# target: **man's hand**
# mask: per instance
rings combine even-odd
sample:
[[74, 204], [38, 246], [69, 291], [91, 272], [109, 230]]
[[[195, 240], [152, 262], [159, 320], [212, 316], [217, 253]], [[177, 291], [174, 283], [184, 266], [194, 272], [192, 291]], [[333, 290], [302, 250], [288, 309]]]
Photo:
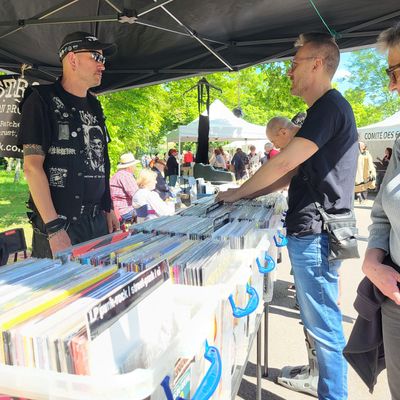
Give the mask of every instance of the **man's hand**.
[[107, 222], [108, 229], [109, 233], [116, 232], [114, 231], [120, 230], [120, 224], [118, 219], [115, 214], [113, 210], [112, 209], [109, 213], [107, 212], [105, 213]]
[[232, 203], [237, 201], [241, 199], [238, 188], [234, 189], [228, 189], [227, 191], [223, 192], [219, 192], [216, 198], [216, 201], [223, 201], [227, 203]]
[[364, 263], [362, 268], [364, 273], [373, 284], [386, 296], [392, 300], [398, 305], [400, 305], [400, 291], [398, 285], [400, 281], [400, 274], [395, 270], [391, 267], [380, 263]]
[[72, 246], [71, 240], [70, 239], [67, 233], [64, 229], [63, 229], [58, 232], [52, 235], [49, 241], [50, 248], [54, 257], [55, 254], [68, 248]]

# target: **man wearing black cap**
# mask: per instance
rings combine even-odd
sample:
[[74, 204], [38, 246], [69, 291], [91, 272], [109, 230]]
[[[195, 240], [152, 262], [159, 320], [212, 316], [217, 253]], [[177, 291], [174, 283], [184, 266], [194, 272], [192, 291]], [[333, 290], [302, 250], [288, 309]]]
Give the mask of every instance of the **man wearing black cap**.
[[107, 148], [109, 138], [101, 106], [97, 99], [87, 91], [100, 85], [106, 57], [117, 51], [114, 44], [100, 42], [95, 36], [84, 32], [75, 32], [66, 36], [58, 50], [63, 69], [63, 76], [53, 84], [36, 86], [27, 89], [24, 99], [20, 106], [22, 114], [19, 135], [19, 145], [23, 147], [24, 155], [24, 169], [30, 190], [29, 207], [32, 211], [30, 218], [33, 228], [32, 255], [36, 257], [49, 257], [73, 245], [108, 233], [118, 228], [119, 224], [113, 212], [109, 186], [110, 165]]

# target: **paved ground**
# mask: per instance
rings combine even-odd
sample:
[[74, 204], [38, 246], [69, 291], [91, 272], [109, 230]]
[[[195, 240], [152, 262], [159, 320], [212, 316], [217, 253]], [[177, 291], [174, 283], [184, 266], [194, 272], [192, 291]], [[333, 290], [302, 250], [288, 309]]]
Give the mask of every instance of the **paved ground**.
[[[286, 251], [284, 251], [283, 262], [278, 265], [277, 280], [275, 286], [274, 298], [270, 307], [269, 338], [269, 364], [270, 374], [268, 378], [264, 378], [262, 384], [262, 399], [281, 400], [285, 399], [292, 400], [312, 399], [314, 397], [291, 391], [274, 383], [280, 369], [286, 365], [300, 365], [306, 362], [306, 352], [302, 328], [300, 324], [299, 313], [294, 307], [294, 292], [288, 289], [289, 285], [293, 282], [292, 277], [289, 273], [290, 265]], [[341, 268], [342, 286], [342, 296], [341, 300], [343, 315], [343, 324], [346, 336], [350, 335], [357, 314], [353, 307], [357, 286], [363, 276], [361, 269], [362, 259], [346, 260]], [[385, 370], [380, 376], [372, 396], [365, 385], [354, 371], [349, 366], [349, 400], [389, 400], [390, 396], [387, 385], [387, 380]], [[256, 396], [256, 371], [255, 367], [256, 359], [256, 345], [254, 344], [248, 365], [238, 395], [237, 399], [254, 400]], [[365, 205], [356, 205], [355, 207], [360, 235], [366, 238], [359, 241], [360, 254], [364, 254], [366, 246], [372, 201], [367, 201]]]

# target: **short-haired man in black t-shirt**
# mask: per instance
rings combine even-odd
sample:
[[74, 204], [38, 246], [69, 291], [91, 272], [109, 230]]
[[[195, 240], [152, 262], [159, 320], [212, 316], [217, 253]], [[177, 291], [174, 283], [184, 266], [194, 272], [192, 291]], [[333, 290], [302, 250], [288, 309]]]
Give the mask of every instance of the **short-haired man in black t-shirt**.
[[340, 261], [328, 262], [328, 236], [323, 230], [321, 218], [313, 202], [317, 201], [330, 213], [342, 213], [352, 208], [354, 184], [358, 150], [356, 125], [351, 107], [338, 91], [332, 89], [331, 80], [338, 66], [340, 57], [338, 46], [329, 34], [301, 34], [296, 44], [298, 49], [288, 74], [292, 82], [291, 93], [304, 99], [309, 107], [306, 118], [301, 128], [285, 150], [261, 167], [254, 176], [237, 189], [229, 190], [218, 195], [218, 200], [233, 202], [241, 198], [251, 198], [277, 190], [289, 184], [289, 207], [286, 219], [288, 238], [288, 250], [294, 273], [296, 289], [302, 320], [308, 332], [315, 340], [316, 353], [319, 366], [318, 399], [347, 399], [347, 366], [341, 352], [345, 344], [342, 325], [342, 316], [337, 304], [338, 292], [338, 272]]
[[72, 245], [101, 236], [119, 228], [119, 224], [112, 209], [109, 184], [110, 164], [107, 148], [109, 139], [101, 106], [97, 99], [87, 91], [100, 85], [106, 56], [111, 55], [117, 49], [114, 44], [100, 42], [95, 36], [84, 32], [74, 32], [65, 37], [59, 49], [59, 55], [63, 70], [63, 76], [53, 84], [36, 86], [28, 89], [21, 105], [22, 115], [18, 141], [24, 152], [24, 169], [30, 192], [29, 206], [32, 211], [30, 220], [33, 226], [32, 255], [36, 257], [50, 257]]

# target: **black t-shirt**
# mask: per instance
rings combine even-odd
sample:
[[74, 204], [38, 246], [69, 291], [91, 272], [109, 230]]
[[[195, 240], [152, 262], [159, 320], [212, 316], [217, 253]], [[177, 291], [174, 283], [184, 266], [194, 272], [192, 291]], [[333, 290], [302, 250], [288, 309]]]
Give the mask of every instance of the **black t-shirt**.
[[178, 175], [178, 163], [175, 157], [175, 156], [172, 155], [168, 157], [166, 165], [167, 167], [166, 172], [166, 176], [177, 175]]
[[[79, 127], [73, 132], [69, 132], [69, 128], [67, 123], [59, 128], [58, 139], [60, 139], [60, 135], [65, 135], [66, 140], [71, 136], [80, 138], [83, 150], [83, 165], [84, 183], [83, 204], [99, 204], [105, 190], [105, 157], [106, 135], [94, 111], [86, 98], [77, 97], [65, 91], [59, 86], [63, 92], [63, 98], [68, 104], [76, 110], [74, 114], [78, 120], [77, 122]], [[57, 151], [62, 151], [52, 146], [52, 132], [51, 123], [38, 93], [34, 90], [25, 101], [23, 108], [24, 112], [21, 122], [19, 137], [19, 144], [37, 144], [41, 145], [45, 153]], [[64, 112], [61, 100], [58, 109], [62, 115]], [[58, 97], [54, 97], [53, 101], [57, 102]], [[65, 132], [61, 131], [64, 126]], [[76, 157], [81, 156], [77, 154]]]
[[320, 215], [315, 206], [314, 201], [321, 203], [325, 210], [330, 213], [339, 213], [344, 212], [352, 208], [353, 200], [353, 195], [358, 153], [358, 136], [353, 112], [349, 103], [337, 90], [333, 89], [326, 93], [312, 105], [307, 112], [307, 116], [296, 136], [308, 139], [315, 143], [319, 149], [313, 156], [300, 165], [298, 174], [292, 178], [289, 189], [289, 208], [286, 218], [287, 233], [296, 235], [316, 234], [321, 233], [322, 225]]

